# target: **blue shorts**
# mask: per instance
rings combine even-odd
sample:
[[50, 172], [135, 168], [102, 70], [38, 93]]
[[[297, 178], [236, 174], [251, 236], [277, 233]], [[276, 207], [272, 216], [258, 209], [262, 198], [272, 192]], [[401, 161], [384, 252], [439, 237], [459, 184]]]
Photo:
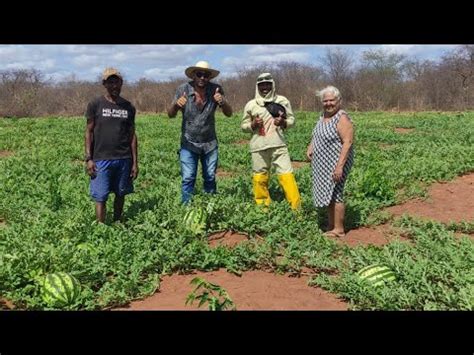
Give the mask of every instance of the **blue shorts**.
[[96, 175], [90, 179], [90, 193], [92, 198], [97, 202], [106, 202], [110, 192], [114, 192], [116, 196], [125, 196], [125, 195], [133, 192], [133, 181], [131, 176], [130, 178], [132, 163], [132, 159], [116, 159], [114, 160], [103, 160], [95, 161], [96, 169]]

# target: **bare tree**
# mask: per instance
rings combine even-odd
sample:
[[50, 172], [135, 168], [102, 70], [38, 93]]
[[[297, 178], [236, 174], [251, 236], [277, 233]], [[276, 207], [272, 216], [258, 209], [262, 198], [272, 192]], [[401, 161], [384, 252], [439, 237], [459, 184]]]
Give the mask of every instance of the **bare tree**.
[[472, 92], [470, 92], [470, 88], [474, 79], [474, 45], [464, 45], [457, 48], [452, 52], [443, 57], [444, 64], [452, 71], [459, 80], [461, 88], [462, 108], [465, 109], [470, 107], [471, 102]]
[[44, 85], [42, 72], [34, 69], [20, 69], [18, 70], [11, 70], [0, 72], [0, 106], [3, 112], [0, 113], [5, 116], [25, 117], [33, 115], [37, 112], [38, 96], [40, 90]]
[[400, 54], [392, 53], [382, 49], [372, 50], [363, 52], [362, 57], [362, 64], [357, 73], [356, 78], [358, 91], [357, 96], [357, 101], [363, 101], [367, 104], [366, 109], [374, 109], [378, 110], [387, 109], [400, 108], [400, 103], [402, 87], [402, 71], [401, 69], [405, 56]]
[[[315, 92], [327, 85], [335, 85], [341, 90], [346, 106], [349, 110], [451, 110], [472, 109], [474, 105], [474, 45], [462, 45], [447, 53], [438, 61], [421, 60], [414, 58], [410, 58], [381, 49], [363, 52], [359, 65], [356, 66], [354, 57], [351, 53], [340, 48], [330, 48], [320, 59], [320, 65], [303, 64], [296, 62], [264, 63], [258, 66], [244, 66], [235, 68], [236, 75], [225, 77], [219, 76], [216, 81], [224, 86], [227, 99], [237, 112], [243, 108], [246, 102], [254, 97], [255, 93], [256, 78], [260, 73], [269, 72], [274, 76], [278, 93], [288, 97], [295, 111], [316, 111], [321, 109], [320, 101], [315, 98]], [[0, 117], [31, 117], [51, 115], [83, 115], [87, 104], [91, 99], [103, 92], [100, 78], [93, 82], [80, 80], [74, 75], [56, 83], [37, 70], [21, 69], [0, 71]], [[124, 87], [123, 96], [133, 102], [140, 113], [149, 112], [158, 113], [165, 112], [174, 97], [178, 85], [188, 80], [185, 76], [160, 82], [142, 78], [135, 82], [128, 82]]]
[[281, 62], [275, 71], [275, 79], [278, 85], [278, 93], [287, 97], [290, 101], [294, 109], [301, 111], [310, 109], [311, 110], [315, 110], [315, 92], [322, 84], [323, 71], [318, 67], [311, 65], [293, 62]]
[[339, 47], [333, 48], [327, 47], [324, 55], [319, 59], [322, 65], [322, 69], [326, 75], [328, 82], [340, 89], [343, 94], [345, 102], [351, 102], [353, 98], [352, 92], [354, 59], [352, 53]]

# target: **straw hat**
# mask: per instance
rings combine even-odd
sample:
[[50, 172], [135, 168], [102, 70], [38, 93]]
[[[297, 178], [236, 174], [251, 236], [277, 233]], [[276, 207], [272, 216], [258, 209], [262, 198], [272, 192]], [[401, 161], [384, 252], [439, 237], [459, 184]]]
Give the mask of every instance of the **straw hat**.
[[213, 69], [209, 68], [209, 63], [206, 61], [198, 61], [195, 66], [191, 66], [186, 69], [185, 72], [186, 76], [192, 79], [193, 79], [193, 72], [197, 70], [206, 71], [210, 73], [210, 79], [217, 77], [219, 75], [220, 71]]

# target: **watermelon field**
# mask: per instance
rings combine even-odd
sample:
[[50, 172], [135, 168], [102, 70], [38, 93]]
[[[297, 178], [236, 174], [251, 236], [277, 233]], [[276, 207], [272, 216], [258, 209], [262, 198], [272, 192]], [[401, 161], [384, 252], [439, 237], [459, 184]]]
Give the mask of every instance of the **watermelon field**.
[[[73, 310], [102, 310], [122, 307], [134, 300], [146, 298], [158, 292], [165, 276], [198, 272], [204, 276], [194, 284], [206, 285], [206, 273], [221, 270], [239, 277], [258, 270], [279, 275], [306, 276], [308, 288], [320, 288], [345, 303], [350, 310], [474, 310], [474, 220], [468, 206], [457, 219], [425, 218], [404, 212], [392, 213], [390, 209], [411, 201], [430, 201], [430, 188], [442, 182], [444, 187], [474, 173], [474, 112], [421, 112], [415, 113], [349, 112], [355, 124], [355, 163], [346, 185], [346, 228], [363, 235], [383, 226], [391, 231], [391, 238], [383, 243], [350, 244], [323, 236], [326, 211], [314, 209], [311, 197], [311, 170], [304, 157], [316, 117], [316, 113], [296, 112], [296, 125], [286, 135], [302, 200], [302, 209], [295, 214], [288, 205], [274, 175], [269, 188], [273, 201], [268, 210], [255, 206], [252, 195], [250, 154], [248, 148], [249, 135], [240, 131], [240, 112], [229, 118], [217, 114], [219, 146], [218, 194], [210, 197], [202, 193], [202, 177], [198, 178], [195, 197], [189, 209], [180, 205], [180, 176], [178, 154], [181, 118], [169, 119], [163, 115], [142, 114], [138, 116], [136, 126], [139, 143], [139, 175], [135, 183], [135, 193], [126, 197], [123, 223], [112, 223], [112, 199], [108, 199], [107, 224], [95, 223], [94, 203], [89, 198], [89, 182], [82, 163], [85, 119], [56, 117], [42, 118], [0, 119], [0, 304], [3, 309], [36, 310], [62, 309]], [[55, 306], [45, 301], [42, 292], [45, 277], [53, 273], [66, 273], [78, 281], [77, 297], [67, 304]], [[391, 273], [388, 281], [374, 285], [361, 278], [359, 271], [371, 265], [381, 265]], [[228, 231], [245, 236], [244, 240], [232, 246], [209, 244], [210, 236]], [[443, 208], [447, 212], [459, 200], [471, 207], [474, 199], [471, 188], [459, 197], [447, 188]], [[203, 224], [190, 229], [185, 221], [190, 208], [207, 210], [207, 216]], [[186, 297], [177, 301], [185, 305]]]

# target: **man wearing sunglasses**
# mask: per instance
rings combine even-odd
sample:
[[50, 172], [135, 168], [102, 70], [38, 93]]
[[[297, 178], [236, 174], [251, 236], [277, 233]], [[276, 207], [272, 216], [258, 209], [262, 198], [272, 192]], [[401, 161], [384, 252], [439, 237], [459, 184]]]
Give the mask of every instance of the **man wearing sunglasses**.
[[271, 201], [268, 186], [271, 166], [274, 165], [279, 182], [292, 209], [297, 209], [300, 205], [300, 196], [294, 175], [288, 150], [283, 133], [285, 129], [293, 126], [295, 120], [289, 100], [285, 97], [276, 94], [275, 81], [270, 73], [262, 73], [257, 78], [255, 97], [247, 103], [244, 109], [241, 127], [244, 132], [252, 133], [250, 148], [252, 161], [254, 198], [257, 204], [269, 205]]
[[177, 90], [172, 104], [168, 110], [168, 115], [171, 119], [176, 116], [178, 111], [182, 111], [183, 117], [181, 129], [181, 147], [179, 151], [182, 181], [182, 203], [186, 204], [191, 200], [194, 190], [199, 159], [201, 161], [205, 193], [217, 193], [215, 176], [218, 162], [218, 145], [215, 127], [215, 112], [218, 106], [228, 118], [232, 115], [232, 108], [225, 99], [223, 88], [219, 85], [209, 81], [217, 76], [221, 72], [210, 68], [209, 63], [205, 61], [200, 61], [194, 66], [188, 67], [185, 71], [186, 76], [193, 80], [179, 86]]

